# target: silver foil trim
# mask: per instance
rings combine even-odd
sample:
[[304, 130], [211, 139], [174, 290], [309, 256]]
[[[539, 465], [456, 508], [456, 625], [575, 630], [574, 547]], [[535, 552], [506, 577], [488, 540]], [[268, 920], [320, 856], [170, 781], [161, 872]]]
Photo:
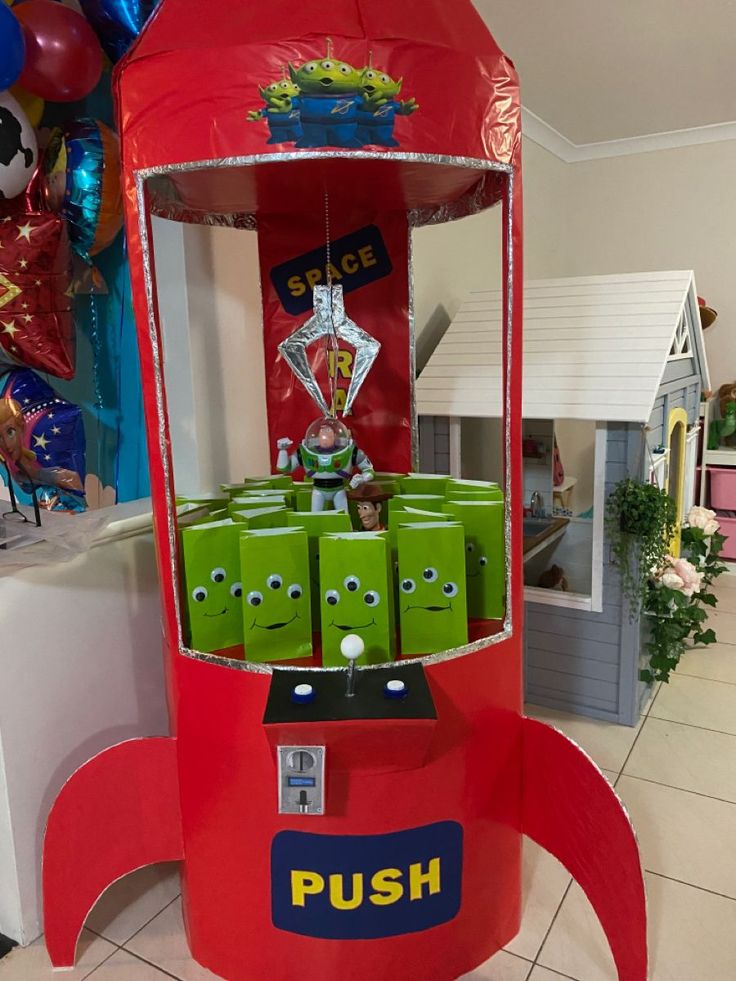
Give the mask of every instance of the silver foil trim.
[[[513, 166], [483, 159], [412, 153], [393, 153], [379, 154], [356, 151], [297, 151], [292, 153], [266, 154], [160, 166], [134, 171], [148, 316], [148, 324], [153, 360], [160, 451], [165, 480], [167, 512], [165, 516], [174, 584], [180, 582], [174, 496], [168, 456], [169, 430], [165, 407], [163, 360], [156, 317], [145, 188], [146, 181], [157, 175], [210, 168], [244, 166], [303, 159], [345, 158], [392, 159], [497, 172], [507, 176], [505, 191], [508, 202], [507, 237], [507, 300], [505, 398], [505, 455], [506, 465], [505, 488], [505, 545], [507, 558], [511, 556], [512, 533], [510, 511], [511, 465], [510, 415], [511, 395], [512, 311], [514, 270], [513, 251]], [[500, 632], [459, 647], [418, 658], [365, 667], [359, 670], [374, 670], [419, 661], [426, 666], [474, 653], [511, 638], [513, 632], [512, 611], [513, 605], [511, 563], [507, 562], [506, 584], [508, 601], [504, 627]], [[486, 208], [503, 198], [492, 190], [485, 179], [457, 202], [458, 208], [450, 204], [409, 213], [411, 227], [440, 222], [472, 213], [470, 207]], [[178, 653], [198, 660], [240, 670], [269, 674], [274, 670], [273, 665], [239, 661], [189, 649], [184, 644], [179, 590], [175, 587], [173, 600], [177, 623]], [[344, 670], [344, 668], [314, 667], [315, 672]], [[298, 666], [279, 666], [277, 670], [299, 670]], [[160, 214], [153, 206], [150, 213]], [[191, 219], [203, 223], [200, 216]], [[254, 216], [237, 216], [240, 220]], [[213, 220], [212, 224], [228, 223]]]
[[334, 337], [351, 345], [355, 351], [354, 366], [342, 415], [348, 415], [355, 399], [378, 355], [382, 344], [349, 319], [345, 310], [343, 290], [342, 286], [315, 285], [313, 291], [314, 315], [278, 346], [279, 352], [324, 416], [336, 414], [336, 406], [328, 406], [310, 364], [307, 349], [314, 341], [324, 337]]
[[[165, 517], [172, 573], [175, 583], [179, 583], [176, 511], [173, 484], [169, 463], [169, 430], [166, 410], [163, 359], [156, 316], [156, 306], [152, 271], [153, 267], [145, 190], [145, 179], [136, 172], [136, 199], [144, 276], [149, 337], [151, 347], [154, 372], [156, 404], [159, 438], [159, 447], [164, 475], [167, 508]], [[173, 600], [177, 625], [177, 641], [180, 651], [183, 646], [183, 635], [179, 588], [174, 588]]]
[[410, 408], [411, 446], [412, 468], [416, 473], [419, 469], [419, 431], [416, 389], [416, 340], [413, 248], [413, 237], [411, 223], [407, 229], [408, 242], [408, 312], [409, 346]]
[[[251, 229], [255, 229], [257, 220], [253, 214], [246, 212], [219, 214], [194, 209], [182, 202], [174, 185], [167, 181], [155, 180], [172, 173], [185, 173], [199, 170], [255, 166], [269, 163], [283, 163], [308, 159], [355, 159], [386, 160], [452, 167], [511, 175], [514, 166], [481, 158], [395, 151], [380, 153], [368, 151], [335, 149], [331, 150], [299, 150], [219, 158], [156, 166], [139, 170], [135, 175], [151, 181], [149, 192], [152, 213], [158, 216], [185, 222]], [[504, 191], [497, 176], [492, 181], [485, 172], [470, 190], [456, 201], [409, 211], [409, 222], [414, 227], [445, 222], [476, 213], [497, 203], [502, 199]]]
[[506, 614], [504, 624], [509, 633], [513, 633], [513, 609], [515, 598], [513, 594], [512, 557], [513, 534], [511, 518], [512, 460], [511, 433], [511, 380], [513, 337], [513, 312], [514, 260], [513, 223], [514, 182], [515, 176], [513, 172], [508, 177], [506, 191], [508, 204], [506, 233], [507, 237], [506, 257], [507, 261], [506, 296], [506, 321], [504, 338], [506, 350], [506, 370], [504, 380], [505, 411], [504, 428], [505, 456], [505, 496], [504, 541], [506, 560]]

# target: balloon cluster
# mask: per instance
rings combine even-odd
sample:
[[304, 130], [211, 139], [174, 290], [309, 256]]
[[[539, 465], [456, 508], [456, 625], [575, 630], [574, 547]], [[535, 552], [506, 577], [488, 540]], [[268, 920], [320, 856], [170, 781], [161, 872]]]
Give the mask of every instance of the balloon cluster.
[[[105, 55], [113, 62], [121, 57], [133, 43], [160, 0], [82, 0], [73, 7], [57, 0], [0, 1], [0, 201], [18, 197], [26, 190], [38, 167], [39, 150], [36, 132], [44, 112], [45, 102], [68, 103], [84, 99], [95, 89], [101, 77]], [[119, 150], [116, 135], [99, 121], [76, 118], [53, 132], [41, 167], [46, 203], [67, 220], [73, 249], [86, 260], [110, 243], [122, 224], [119, 173]]]

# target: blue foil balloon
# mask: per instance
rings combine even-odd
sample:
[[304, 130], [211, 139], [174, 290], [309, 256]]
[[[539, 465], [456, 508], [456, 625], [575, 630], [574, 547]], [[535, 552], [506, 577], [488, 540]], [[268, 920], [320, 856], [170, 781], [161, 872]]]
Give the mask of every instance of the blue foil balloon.
[[4, 2], [0, 2], [0, 91], [4, 91], [15, 83], [21, 74], [25, 59], [25, 43], [20, 23], [11, 10]]
[[118, 61], [125, 53], [141, 32], [145, 24], [157, 6], [160, 0], [79, 0], [83, 11], [96, 33], [104, 50], [113, 63]]

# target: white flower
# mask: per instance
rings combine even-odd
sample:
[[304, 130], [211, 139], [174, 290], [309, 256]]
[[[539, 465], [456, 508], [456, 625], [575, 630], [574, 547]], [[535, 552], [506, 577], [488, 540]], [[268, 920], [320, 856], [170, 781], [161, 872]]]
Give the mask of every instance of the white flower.
[[668, 569], [659, 577], [659, 582], [663, 587], [679, 591], [682, 590], [685, 584], [682, 578], [672, 570]]
[[687, 524], [692, 528], [701, 529], [706, 537], [711, 536], [717, 532], [720, 526], [717, 520], [715, 511], [699, 506], [693, 506], [687, 516]]

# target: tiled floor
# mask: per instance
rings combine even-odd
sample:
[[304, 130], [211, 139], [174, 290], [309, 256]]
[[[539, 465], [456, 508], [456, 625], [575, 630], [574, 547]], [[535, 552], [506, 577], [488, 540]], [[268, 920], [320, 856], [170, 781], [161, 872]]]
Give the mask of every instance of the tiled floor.
[[[728, 576], [719, 585], [720, 608], [713, 621], [720, 643], [712, 649], [687, 653], [670, 686], [660, 686], [643, 722], [633, 730], [530, 707], [528, 712], [563, 729], [598, 762], [627, 805], [639, 836], [648, 891], [651, 981], [736, 981], [736, 576]], [[204, 981], [215, 977], [191, 961], [184, 939], [176, 868], [164, 866], [127, 877], [108, 891], [91, 914], [80, 947], [78, 966], [63, 977], [96, 981], [161, 981], [165, 977], [188, 981]], [[524, 861], [525, 898], [522, 930], [508, 947], [462, 981], [617, 981], [613, 964], [601, 929], [583, 893], [553, 858], [526, 842]], [[16, 949], [0, 961], [0, 981], [49, 981], [53, 976], [41, 941], [24, 950]], [[376, 981], [423, 981], [410, 975]]]

